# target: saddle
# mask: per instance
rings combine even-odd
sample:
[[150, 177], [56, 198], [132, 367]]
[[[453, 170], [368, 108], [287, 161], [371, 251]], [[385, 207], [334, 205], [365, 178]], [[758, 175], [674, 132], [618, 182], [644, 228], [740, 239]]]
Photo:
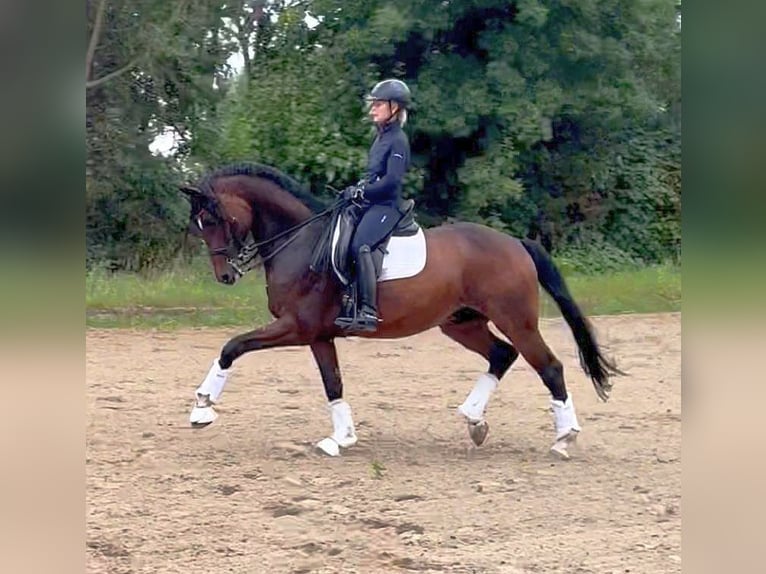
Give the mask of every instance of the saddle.
[[[328, 265], [332, 266], [332, 271], [342, 284], [353, 291], [353, 275], [350, 247], [354, 231], [363, 211], [359, 205], [352, 202], [347, 204], [340, 204], [333, 213], [330, 224], [315, 247], [312, 255], [311, 270], [317, 273], [322, 273], [327, 270]], [[387, 252], [386, 248], [391, 237], [406, 237], [416, 235], [420, 228], [414, 217], [414, 200], [409, 199], [402, 202], [399, 207], [401, 217], [395, 228], [380, 244], [372, 253], [376, 274], [376, 278], [380, 276], [383, 260]]]

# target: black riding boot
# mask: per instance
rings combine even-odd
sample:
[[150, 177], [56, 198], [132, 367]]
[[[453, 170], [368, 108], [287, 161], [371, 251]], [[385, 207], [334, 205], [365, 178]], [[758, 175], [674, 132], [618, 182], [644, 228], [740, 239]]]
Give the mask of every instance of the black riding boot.
[[355, 321], [351, 327], [352, 330], [373, 332], [377, 330], [377, 325], [379, 321], [376, 308], [377, 290], [377, 282], [372, 255], [368, 246], [364, 245], [359, 251], [359, 254], [356, 262], [357, 266], [357, 277], [360, 308]]
[[339, 316], [335, 321], [335, 325], [349, 332], [373, 332], [377, 330], [377, 325], [380, 321], [377, 316], [376, 306], [377, 292], [377, 280], [372, 255], [368, 246], [364, 245], [360, 248], [356, 263], [357, 305], [355, 316]]

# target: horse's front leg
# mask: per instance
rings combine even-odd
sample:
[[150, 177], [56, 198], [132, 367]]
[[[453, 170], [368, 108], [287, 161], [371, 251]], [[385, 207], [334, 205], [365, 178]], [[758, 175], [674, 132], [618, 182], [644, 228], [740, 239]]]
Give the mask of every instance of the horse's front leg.
[[343, 388], [335, 344], [333, 339], [316, 341], [311, 344], [311, 349], [320, 371], [328, 402], [333, 426], [333, 431], [332, 435], [319, 441], [316, 446], [330, 456], [339, 456], [341, 447], [349, 447], [357, 442], [357, 438], [349, 404], [342, 398]]
[[211, 423], [218, 417], [213, 407], [220, 397], [228, 380], [232, 363], [240, 356], [251, 351], [282, 346], [304, 344], [297, 329], [295, 320], [290, 316], [284, 316], [261, 328], [236, 336], [225, 344], [219, 357], [215, 359], [205, 379], [196, 391], [196, 401], [190, 415], [190, 422], [193, 427], [197, 428], [206, 426]]

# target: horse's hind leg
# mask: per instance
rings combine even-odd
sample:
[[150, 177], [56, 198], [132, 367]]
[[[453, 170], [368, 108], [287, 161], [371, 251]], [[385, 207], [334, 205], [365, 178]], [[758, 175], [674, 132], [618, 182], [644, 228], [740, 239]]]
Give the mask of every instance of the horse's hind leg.
[[484, 417], [490, 396], [503, 376], [518, 357], [518, 353], [513, 346], [498, 338], [489, 330], [486, 317], [476, 312], [467, 309], [459, 312], [452, 316], [449, 321], [440, 326], [443, 332], [450, 338], [487, 359], [489, 363], [488, 372], [480, 376], [473, 389], [464, 402], [458, 408], [458, 412], [466, 418], [470, 437], [477, 446], [483, 444], [488, 432], [488, 425]]
[[536, 371], [551, 394], [551, 401], [557, 438], [551, 448], [553, 454], [565, 459], [569, 458], [567, 447], [574, 443], [577, 435], [581, 429], [578, 423], [572, 397], [567, 391], [563, 374], [563, 365], [553, 353], [543, 339], [538, 329], [536, 317], [514, 317], [513, 321], [503, 318], [493, 321], [500, 331], [510, 339], [523, 357]]

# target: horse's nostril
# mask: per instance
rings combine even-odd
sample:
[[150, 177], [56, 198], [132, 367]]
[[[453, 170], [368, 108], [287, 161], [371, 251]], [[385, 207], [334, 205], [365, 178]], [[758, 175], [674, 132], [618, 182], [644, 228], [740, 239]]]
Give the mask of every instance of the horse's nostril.
[[222, 281], [227, 284], [228, 284], [231, 282], [231, 278], [229, 274], [228, 273], [224, 273], [221, 277]]

